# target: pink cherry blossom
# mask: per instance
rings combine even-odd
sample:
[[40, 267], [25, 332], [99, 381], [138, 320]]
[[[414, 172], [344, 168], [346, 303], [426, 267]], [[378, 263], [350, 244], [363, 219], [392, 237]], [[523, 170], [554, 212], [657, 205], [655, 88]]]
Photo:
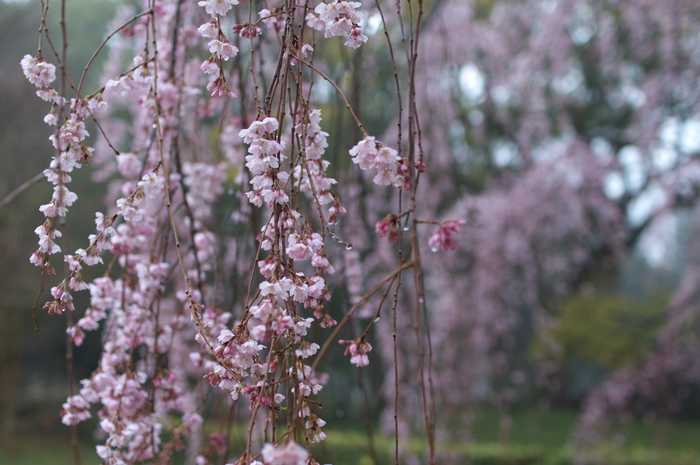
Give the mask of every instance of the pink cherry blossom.
[[447, 220], [439, 224], [436, 231], [431, 236], [428, 244], [432, 251], [436, 251], [439, 249], [446, 250], [457, 250], [457, 245], [452, 237], [459, 232], [461, 226], [465, 225], [467, 221], [461, 220]]
[[358, 2], [352, 2], [339, 0], [335, 0], [331, 3], [321, 3], [315, 8], [313, 13], [309, 13], [306, 17], [307, 22], [309, 26], [320, 31], [324, 31], [325, 38], [331, 37], [340, 36], [348, 37], [344, 45], [356, 48], [363, 43], [367, 41], [367, 37], [361, 33], [360, 24], [362, 20], [362, 16], [355, 10], [363, 5]]
[[307, 465], [308, 452], [298, 444], [293, 441], [289, 441], [282, 445], [278, 445], [276, 446], [268, 443], [263, 446], [261, 453], [265, 465]]
[[350, 355], [351, 357], [350, 362], [354, 365], [361, 367], [369, 365], [369, 358], [366, 354], [372, 350], [371, 344], [363, 339], [349, 341], [339, 340], [339, 344], [347, 344], [348, 346], [345, 351], [345, 355]]
[[55, 79], [56, 78], [54, 65], [46, 62], [42, 57], [36, 58], [26, 54], [21, 61], [21, 66], [25, 76], [32, 84], [39, 88], [48, 88]]
[[237, 0], [202, 0], [198, 2], [198, 6], [203, 7], [207, 13], [213, 16], [217, 15], [222, 16], [226, 14], [234, 5], [238, 5], [239, 1]]

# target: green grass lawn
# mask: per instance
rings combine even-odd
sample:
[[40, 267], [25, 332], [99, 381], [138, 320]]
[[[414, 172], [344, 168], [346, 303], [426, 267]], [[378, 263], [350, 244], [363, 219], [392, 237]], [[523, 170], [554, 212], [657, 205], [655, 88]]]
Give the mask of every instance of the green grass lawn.
[[[523, 410], [515, 413], [509, 443], [505, 445], [499, 442], [498, 414], [492, 411], [483, 411], [475, 422], [473, 440], [438, 445], [438, 451], [452, 463], [471, 465], [572, 465], [572, 453], [567, 446], [576, 418], [576, 412]], [[591, 462], [591, 465], [700, 465], [700, 423], [673, 423], [660, 428], [637, 422], [630, 426], [625, 447], [621, 449], [608, 448], [599, 461]], [[335, 426], [327, 430], [328, 440], [315, 447], [315, 456], [320, 463], [331, 463], [335, 465], [381, 465], [394, 463], [394, 439], [388, 436], [374, 435], [374, 450], [369, 445], [363, 430], [356, 426], [346, 428]], [[75, 463], [66, 430], [50, 435], [23, 435], [12, 438], [0, 438], [0, 465], [71, 465]], [[85, 443], [80, 446], [82, 465], [93, 465], [101, 462], [95, 453], [93, 445]], [[426, 441], [420, 437], [401, 444], [401, 448], [422, 456], [427, 450]]]
[[[541, 411], [532, 409], [518, 411], [513, 414], [513, 424], [510, 436], [510, 443], [514, 445], [534, 445], [546, 448], [556, 448], [565, 446], [571, 437], [571, 432], [577, 420], [577, 413], [572, 411]], [[640, 421], [636, 421], [629, 426], [626, 433], [626, 444], [629, 448], [648, 447], [665, 450], [689, 450], [700, 453], [700, 422], [679, 422], [663, 425], [650, 425]], [[477, 442], [484, 443], [499, 442], [499, 417], [496, 412], [487, 410], [481, 412], [474, 426], [474, 435]]]
[[[437, 445], [438, 452], [453, 459], [449, 463], [462, 463], [472, 465], [571, 465], [573, 456], [569, 444], [572, 429], [577, 421], [577, 412], [524, 410], [513, 413], [513, 423], [508, 444], [500, 443], [499, 418], [497, 412], [485, 410], [481, 412], [474, 424], [472, 441]], [[700, 422], [681, 422], [661, 426], [636, 422], [628, 427], [625, 446], [621, 448], [605, 447], [601, 449], [601, 456], [588, 463], [592, 465], [700, 465]], [[329, 430], [327, 443], [318, 451], [322, 454], [318, 457], [336, 465], [348, 465], [352, 464], [373, 465], [376, 457], [378, 464], [393, 464], [394, 448], [393, 438], [378, 436], [374, 438], [375, 450], [371, 451], [364, 433], [360, 429], [346, 430]], [[407, 444], [401, 445], [421, 455], [427, 451], [427, 442], [415, 437]]]
[[[23, 435], [10, 438], [3, 438], [0, 442], [0, 465], [74, 465], [73, 453], [67, 434], [52, 434], [50, 435]], [[80, 452], [82, 465], [93, 465], [98, 464], [102, 461], [96, 454], [93, 446], [89, 444], [80, 444]]]

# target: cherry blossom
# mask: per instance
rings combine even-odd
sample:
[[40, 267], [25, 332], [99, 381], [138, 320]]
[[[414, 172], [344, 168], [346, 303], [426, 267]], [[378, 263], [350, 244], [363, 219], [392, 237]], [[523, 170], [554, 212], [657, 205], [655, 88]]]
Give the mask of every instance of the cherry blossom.
[[263, 446], [261, 453], [265, 465], [306, 465], [307, 463], [308, 452], [298, 444], [293, 441], [289, 441], [283, 445], [278, 445], [276, 446], [268, 443]]
[[198, 6], [203, 7], [207, 13], [213, 16], [215, 15], [222, 16], [226, 14], [234, 5], [238, 5], [238, 0], [202, 0], [198, 2]]
[[269, 9], [262, 9], [258, 13], [261, 19], [266, 25], [268, 27], [278, 32], [282, 31], [286, 23], [282, 11], [279, 11], [276, 13], [271, 12]]
[[358, 2], [351, 2], [339, 0], [335, 0], [331, 3], [321, 3], [315, 8], [313, 13], [309, 13], [306, 18], [309, 26], [322, 32], [323, 30], [325, 38], [339, 36], [347, 37], [345, 45], [353, 48], [357, 48], [363, 43], [367, 41], [367, 37], [361, 33], [360, 24], [362, 20], [362, 16], [355, 10], [363, 5]]
[[358, 340], [348, 341], [341, 340], [337, 341], [341, 344], [347, 344], [348, 346], [345, 351], [345, 355], [350, 355], [351, 357], [350, 362], [354, 365], [361, 367], [369, 365], [369, 356], [366, 354], [372, 350], [372, 346], [366, 341], [362, 339]]
[[453, 239], [454, 235], [459, 232], [460, 226], [464, 226], [467, 222], [464, 220], [447, 220], [439, 224], [437, 229], [429, 239], [429, 246], [434, 252], [440, 249], [446, 250], [457, 250], [457, 245]]
[[354, 163], [359, 165], [362, 170], [377, 170], [378, 172], [372, 180], [376, 184], [386, 186], [391, 185], [398, 187], [403, 187], [405, 183], [404, 175], [399, 173], [399, 167], [402, 159], [398, 156], [397, 151], [380, 143], [371, 136], [367, 136], [361, 141], [357, 143], [349, 152]]
[[25, 55], [21, 61], [21, 66], [25, 76], [32, 84], [39, 88], [49, 88], [51, 84], [56, 78], [54, 65], [46, 62], [42, 57], [32, 57], [29, 55]]

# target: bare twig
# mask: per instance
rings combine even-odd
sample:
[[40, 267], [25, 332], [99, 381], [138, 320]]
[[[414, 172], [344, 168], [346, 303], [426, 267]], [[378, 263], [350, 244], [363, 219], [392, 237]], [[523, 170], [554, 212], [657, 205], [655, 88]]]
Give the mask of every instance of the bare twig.
[[8, 194], [0, 201], [0, 210], [1, 210], [12, 202], [13, 200], [26, 191], [31, 187], [41, 181], [43, 177], [43, 172], [40, 172], [28, 180], [23, 183]]

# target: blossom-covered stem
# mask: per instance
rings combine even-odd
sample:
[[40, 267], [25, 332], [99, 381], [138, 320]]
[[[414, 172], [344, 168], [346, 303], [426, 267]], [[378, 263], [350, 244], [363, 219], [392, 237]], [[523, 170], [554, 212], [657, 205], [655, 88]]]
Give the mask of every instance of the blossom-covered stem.
[[[59, 67], [61, 70], [61, 95], [66, 95], [66, 83], [69, 78], [66, 70], [68, 41], [68, 37], [66, 27], [66, 0], [61, 0], [60, 15], [60, 24], [62, 36], [62, 52]], [[73, 348], [73, 343], [71, 335], [66, 331], [66, 356], [68, 380], [68, 390], [71, 397], [75, 394], [75, 390]], [[76, 465], [81, 465], [80, 448], [79, 450], [77, 425], [70, 425], [70, 439], [74, 460]], [[71, 327], [73, 322], [69, 311], [66, 320], [67, 329]], [[60, 112], [59, 124], [56, 129], [56, 136], [58, 139], [63, 111]], [[60, 146], [57, 145], [56, 150], [57, 159], [60, 153]], [[63, 199], [59, 199], [58, 204], [63, 203]], [[62, 178], [60, 187], [63, 187], [62, 182]], [[59, 165], [58, 169], [61, 169]]]
[[314, 181], [309, 173], [308, 161], [304, 158], [302, 158], [301, 163], [302, 163], [302, 167], [306, 172], [309, 179], [309, 183], [315, 203], [319, 219], [321, 220], [324, 235], [326, 232], [339, 243], [343, 245], [347, 249], [352, 249], [352, 244], [340, 238], [330, 227], [321, 207], [322, 204], [319, 198]]
[[[253, 456], [252, 450], [253, 442], [253, 433], [255, 429], [255, 422], [256, 424], [258, 410], [260, 409], [261, 405], [260, 401], [255, 401], [250, 407], [251, 413], [250, 418], [247, 429], [246, 445], [245, 456], [249, 457]], [[273, 337], [271, 343], [271, 349], [268, 355], [268, 364], [272, 355], [274, 346], [272, 341], [275, 341], [275, 337]], [[265, 380], [266, 382], [270, 374], [269, 372], [265, 374]]]

